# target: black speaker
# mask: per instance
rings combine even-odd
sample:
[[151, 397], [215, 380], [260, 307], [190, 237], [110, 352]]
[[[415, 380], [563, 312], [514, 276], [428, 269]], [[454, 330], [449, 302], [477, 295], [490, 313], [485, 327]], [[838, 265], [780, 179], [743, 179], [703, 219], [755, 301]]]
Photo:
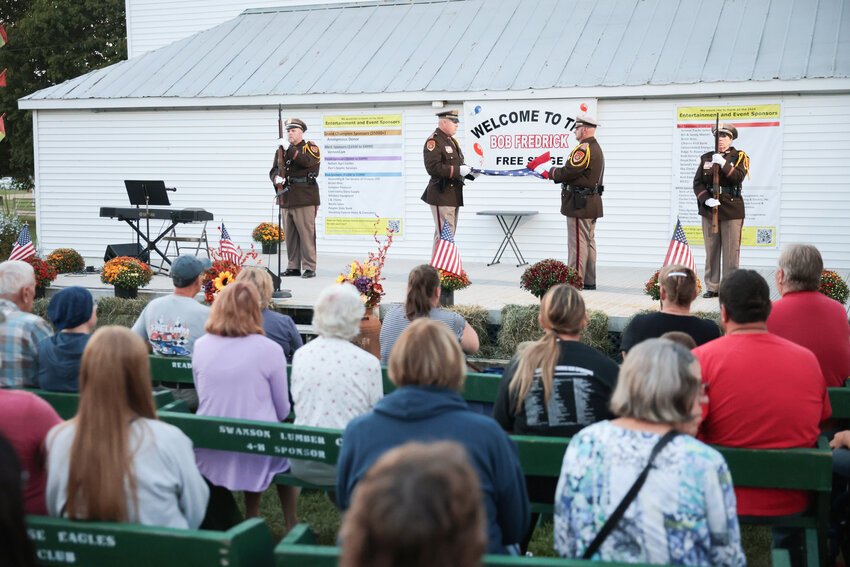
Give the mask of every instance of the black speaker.
[[105, 262], [119, 256], [126, 256], [135, 257], [146, 263], [149, 263], [149, 254], [147, 251], [142, 254], [143, 248], [140, 244], [134, 243], [128, 243], [124, 244], [113, 244], [107, 245], [104, 257]]

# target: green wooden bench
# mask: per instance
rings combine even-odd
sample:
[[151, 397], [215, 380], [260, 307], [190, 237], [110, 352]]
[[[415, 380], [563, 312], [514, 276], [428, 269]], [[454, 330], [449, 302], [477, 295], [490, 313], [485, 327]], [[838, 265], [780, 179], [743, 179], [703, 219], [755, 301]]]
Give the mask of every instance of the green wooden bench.
[[[274, 551], [276, 567], [300, 567], [306, 565], [313, 567], [335, 567], [339, 561], [340, 548], [336, 547], [315, 545], [315, 541], [309, 526], [299, 523], [278, 545]], [[512, 557], [496, 555], [485, 555], [483, 565], [497, 567], [650, 567], [646, 564], [624, 563], [594, 562], [588, 560], [534, 557]], [[790, 560], [786, 550], [772, 550], [772, 567], [790, 567]]]
[[[61, 418], [66, 420], [70, 419], [76, 415], [79, 402], [79, 393], [45, 391], [40, 389], [24, 389], [27, 391], [34, 393], [49, 403]], [[173, 394], [169, 391], [162, 391], [158, 392], [154, 392], [154, 401], [157, 408], [162, 408], [174, 402]]]
[[850, 419], [850, 387], [835, 387], [831, 388], [828, 388], [828, 393], [832, 410], [832, 418], [845, 419]]
[[189, 565], [232, 567], [272, 566], [274, 541], [263, 519], [249, 519], [226, 531], [184, 530], [128, 524], [100, 522], [83, 522], [51, 517], [27, 516], [27, 531], [36, 548], [38, 566], [65, 566], [69, 565], [139, 567], [183, 567]]

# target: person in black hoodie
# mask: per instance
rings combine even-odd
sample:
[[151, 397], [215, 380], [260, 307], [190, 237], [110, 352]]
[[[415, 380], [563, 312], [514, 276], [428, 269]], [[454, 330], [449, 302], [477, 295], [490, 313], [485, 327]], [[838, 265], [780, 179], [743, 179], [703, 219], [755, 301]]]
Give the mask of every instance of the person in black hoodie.
[[465, 447], [479, 476], [487, 514], [488, 540], [487, 553], [515, 553], [529, 526], [529, 506], [523, 473], [515, 444], [493, 419], [470, 411], [458, 391], [462, 388], [465, 375], [464, 357], [457, 339], [443, 323], [426, 318], [421, 318], [414, 321], [401, 335], [394, 347], [389, 359], [389, 376], [398, 389], [380, 400], [372, 412], [352, 420], [346, 428], [338, 462], [337, 493], [338, 505], [343, 512], [347, 509], [356, 485], [373, 463], [386, 451], [410, 441], [456, 441]]

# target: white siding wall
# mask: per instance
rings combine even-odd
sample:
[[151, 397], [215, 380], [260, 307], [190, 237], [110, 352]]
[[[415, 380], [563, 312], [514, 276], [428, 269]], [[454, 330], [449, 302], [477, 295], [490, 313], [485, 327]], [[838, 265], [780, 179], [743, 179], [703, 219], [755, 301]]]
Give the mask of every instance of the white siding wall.
[[[73, 246], [92, 262], [102, 257], [106, 243], [132, 242], [132, 231], [121, 222], [98, 218], [99, 206], [126, 204], [123, 179], [162, 179], [179, 190], [169, 194], [174, 207], [203, 207], [215, 214], [216, 224], [224, 219], [233, 238], [245, 248], [254, 225], [273, 216], [271, 187], [267, 177], [277, 133], [275, 109], [148, 111], [37, 111], [36, 156], [39, 242], [45, 253], [59, 246]], [[602, 265], [655, 267], [661, 263], [669, 241], [674, 107], [692, 99], [599, 101], [598, 138], [606, 154], [605, 215], [597, 227], [598, 262]], [[821, 249], [828, 267], [850, 269], [850, 199], [847, 195], [850, 161], [850, 96], [848, 95], [783, 97], [784, 151], [780, 244], [799, 241], [813, 243]], [[475, 216], [476, 211], [494, 208], [536, 210], [541, 214], [523, 222], [515, 235], [528, 261], [549, 257], [566, 259], [566, 225], [559, 211], [559, 186], [538, 180], [499, 182], [482, 177], [467, 186], [457, 237], [465, 261], [490, 261], [502, 236], [494, 218]], [[422, 163], [422, 144], [435, 125], [433, 109], [423, 106], [383, 107], [375, 111], [403, 111], [405, 118], [405, 235], [393, 244], [393, 255], [426, 259], [430, 252], [433, 225], [428, 207], [418, 199], [428, 181]], [[363, 255], [375, 246], [368, 238], [324, 239], [319, 234], [318, 252]], [[743, 249], [742, 264], [757, 267], [772, 267], [779, 252], [774, 249]], [[322, 110], [302, 109], [294, 112], [308, 123], [307, 139], [315, 139]], [[694, 247], [698, 267], [704, 262], [703, 247]], [[334, 114], [364, 110], [333, 109]], [[504, 261], [513, 261], [512, 251], [506, 251]], [[729, 104], [749, 100], [724, 98]], [[217, 243], [217, 231], [212, 228], [213, 243]]]
[[246, 9], [302, 5], [329, 4], [341, 2], [346, 0], [125, 0], [128, 43], [128, 57], [131, 58], [174, 42], [227, 21], [235, 17]]

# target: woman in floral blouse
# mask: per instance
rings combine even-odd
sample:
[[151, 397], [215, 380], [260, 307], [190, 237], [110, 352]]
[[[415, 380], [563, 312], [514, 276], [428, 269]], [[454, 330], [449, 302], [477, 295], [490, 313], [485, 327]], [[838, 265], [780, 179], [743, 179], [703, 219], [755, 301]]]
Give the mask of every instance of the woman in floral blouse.
[[580, 558], [622, 500], [646, 465], [653, 448], [662, 436], [674, 429], [680, 433], [659, 452], [644, 484], [616, 527], [604, 541], [593, 559], [602, 561], [678, 565], [744, 566], [747, 562], [741, 547], [734, 491], [728, 465], [716, 450], [693, 438], [701, 418], [701, 404], [708, 400], [701, 388], [701, 374], [697, 360], [686, 348], [665, 339], [651, 339], [634, 346], [622, 367], [611, 401], [611, 411], [620, 418], [590, 425], [572, 438], [565, 455], [555, 498], [555, 548], [563, 557]]

